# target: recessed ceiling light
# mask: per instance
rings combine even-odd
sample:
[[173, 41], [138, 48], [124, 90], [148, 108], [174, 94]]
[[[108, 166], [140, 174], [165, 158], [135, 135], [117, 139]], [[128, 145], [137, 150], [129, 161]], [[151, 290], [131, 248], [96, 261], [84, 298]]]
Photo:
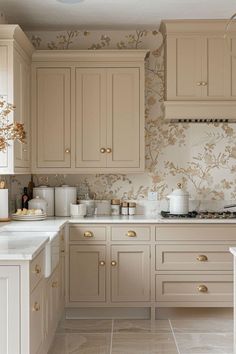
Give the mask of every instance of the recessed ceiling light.
[[75, 4], [83, 2], [85, 0], [56, 0], [59, 2], [65, 4]]

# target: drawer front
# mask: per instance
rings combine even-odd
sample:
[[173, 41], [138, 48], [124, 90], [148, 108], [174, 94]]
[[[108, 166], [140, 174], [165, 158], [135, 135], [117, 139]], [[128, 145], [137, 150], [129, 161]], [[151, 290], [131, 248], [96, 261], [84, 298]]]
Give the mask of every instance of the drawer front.
[[230, 245], [189, 245], [184, 244], [180, 245], [161, 244], [156, 246], [156, 269], [159, 270], [216, 270], [220, 271], [227, 270], [233, 270], [233, 257], [229, 250]]
[[40, 254], [31, 261], [30, 268], [30, 285], [31, 291], [35, 288], [41, 279], [43, 278], [44, 274], [45, 255], [44, 249]]
[[236, 242], [236, 226], [228, 224], [229, 225], [221, 224], [210, 224], [208, 225], [204, 224], [200, 224], [182, 225], [175, 223], [166, 225], [162, 224], [156, 227], [156, 240], [164, 240], [162, 241], [170, 240], [184, 240], [188, 241], [192, 240], [199, 241], [203, 241], [216, 240], [214, 241], [231, 240]]
[[70, 241], [105, 241], [106, 239], [106, 227], [102, 226], [92, 226], [92, 227], [88, 225], [89, 226], [71, 226], [70, 229]]
[[156, 301], [163, 301], [178, 302], [182, 301], [203, 302], [217, 301], [221, 302], [228, 301], [233, 301], [233, 275], [225, 275], [221, 274], [215, 275], [178, 275], [156, 275]]
[[30, 336], [30, 353], [33, 354], [37, 354], [40, 350], [41, 347], [43, 343], [44, 331], [44, 319], [43, 298], [43, 290], [44, 290], [42, 282], [34, 289], [35, 290], [31, 293], [30, 302], [30, 329], [31, 327]]
[[113, 241], [133, 241], [137, 240], [142, 241], [149, 241], [150, 239], [150, 228], [148, 227], [133, 227], [131, 224], [130, 226], [120, 227], [112, 227], [111, 232], [111, 236]]

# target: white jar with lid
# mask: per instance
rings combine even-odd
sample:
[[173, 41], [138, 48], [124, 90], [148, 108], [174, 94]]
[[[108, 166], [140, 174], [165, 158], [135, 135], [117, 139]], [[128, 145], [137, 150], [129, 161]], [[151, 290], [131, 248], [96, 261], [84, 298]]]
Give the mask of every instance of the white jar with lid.
[[125, 215], [124, 216], [128, 215], [129, 206], [128, 202], [124, 201], [121, 203], [121, 215]]
[[41, 198], [38, 196], [36, 196], [36, 197], [30, 200], [29, 199], [28, 205], [29, 209], [41, 209], [43, 213], [47, 214], [47, 202], [46, 200]]
[[177, 185], [177, 189], [176, 189], [168, 196], [166, 197], [170, 199], [170, 204], [169, 208], [170, 214], [181, 215], [188, 214], [189, 210], [189, 193], [183, 189], [183, 187], [181, 183], [178, 183]]
[[118, 199], [112, 199], [111, 202], [111, 214], [112, 216], [116, 216], [120, 215], [120, 200]]
[[131, 215], [131, 216], [136, 214], [136, 203], [134, 202], [129, 202], [129, 215]]

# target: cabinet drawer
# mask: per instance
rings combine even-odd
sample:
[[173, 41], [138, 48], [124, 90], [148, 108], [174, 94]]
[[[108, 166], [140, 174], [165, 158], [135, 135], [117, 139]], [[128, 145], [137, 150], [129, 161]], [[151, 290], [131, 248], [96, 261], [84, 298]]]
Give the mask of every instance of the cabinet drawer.
[[97, 227], [92, 226], [91, 228], [88, 224], [88, 226], [84, 226], [80, 227], [76, 226], [71, 226], [70, 229], [70, 241], [105, 241], [106, 239], [106, 227], [96, 226]]
[[176, 275], [156, 275], [156, 301], [165, 301], [176, 302], [185, 301], [200, 302], [217, 301], [221, 302], [228, 301], [233, 301], [233, 275], [225, 275], [221, 274], [213, 275], [183, 275], [185, 274], [180, 275], [174, 274]]
[[137, 240], [144, 241], [149, 241], [150, 239], [150, 228], [148, 227], [133, 227], [131, 224], [130, 226], [120, 227], [112, 227], [111, 234], [112, 240], [117, 241], [133, 241]]
[[194, 245], [187, 244], [189, 245], [184, 244], [180, 245], [161, 244], [156, 246], [156, 269], [159, 270], [216, 270], [220, 271], [225, 270], [233, 270], [233, 257], [229, 250], [230, 245], [200, 245], [192, 244]]
[[173, 223], [167, 225], [161, 224], [156, 227], [156, 240], [161, 240], [165, 241], [168, 240], [184, 240], [188, 241], [192, 240], [199, 241], [206, 241], [213, 240], [213, 241], [232, 240], [235, 244], [236, 227], [235, 225], [215, 224], [211, 224], [207, 225], [205, 224], [183, 225]]
[[42, 278], [44, 275], [44, 274], [45, 254], [44, 249], [40, 254], [33, 259], [30, 265], [30, 285], [31, 291], [33, 290]]
[[33, 354], [37, 354], [39, 351], [43, 343], [44, 331], [44, 319], [43, 298], [43, 283], [41, 282], [34, 290], [31, 294], [30, 301], [30, 329], [31, 327], [30, 336], [30, 353]]

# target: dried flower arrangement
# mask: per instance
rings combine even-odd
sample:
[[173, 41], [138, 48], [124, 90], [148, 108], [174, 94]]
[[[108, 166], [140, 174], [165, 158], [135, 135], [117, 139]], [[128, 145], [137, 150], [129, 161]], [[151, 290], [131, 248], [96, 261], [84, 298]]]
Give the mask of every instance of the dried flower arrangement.
[[21, 123], [16, 122], [10, 123], [9, 118], [9, 114], [13, 112], [15, 108], [12, 104], [8, 103], [2, 98], [0, 96], [0, 151], [5, 151], [8, 145], [9, 145], [9, 141], [12, 141], [17, 140], [22, 143], [25, 143], [26, 134], [24, 129], [24, 125]]

